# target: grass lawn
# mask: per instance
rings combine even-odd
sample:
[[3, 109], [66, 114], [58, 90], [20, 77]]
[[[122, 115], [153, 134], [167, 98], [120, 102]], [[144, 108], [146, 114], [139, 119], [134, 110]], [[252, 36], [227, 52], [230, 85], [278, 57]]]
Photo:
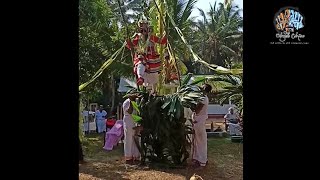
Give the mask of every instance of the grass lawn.
[[187, 180], [194, 174], [200, 175], [205, 180], [243, 180], [243, 161], [242, 144], [232, 143], [230, 139], [226, 138], [208, 138], [208, 155], [209, 163], [206, 168], [198, 170], [192, 169], [192, 167], [188, 167], [185, 169], [150, 169], [146, 167], [128, 166], [124, 164], [123, 157], [123, 143], [113, 149], [113, 151], [108, 152], [102, 149], [103, 137], [95, 134], [93, 134], [86, 137], [83, 142], [83, 148], [85, 156], [85, 160], [89, 163], [83, 165], [79, 165], [79, 180], [118, 180], [122, 179], [127, 180]]

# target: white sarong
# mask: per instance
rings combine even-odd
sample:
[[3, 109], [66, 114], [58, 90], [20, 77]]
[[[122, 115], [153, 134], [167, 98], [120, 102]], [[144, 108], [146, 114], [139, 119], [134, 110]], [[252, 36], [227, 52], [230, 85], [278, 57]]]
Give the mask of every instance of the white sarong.
[[228, 123], [230, 134], [231, 136], [235, 135], [238, 136], [242, 136], [242, 132], [239, 130], [241, 130], [241, 126], [238, 124]]
[[198, 161], [200, 164], [200, 166], [206, 166], [207, 160], [208, 162], [207, 153], [207, 136], [205, 123], [208, 116], [194, 116], [194, 120], [198, 122], [196, 123], [195, 123], [193, 128], [195, 133], [193, 139], [192, 152], [193, 156], [192, 159]]
[[124, 115], [123, 119], [124, 135], [124, 152], [125, 160], [140, 160], [140, 153], [134, 140], [135, 131], [133, 129], [135, 126], [132, 116], [132, 115], [127, 112], [130, 106], [130, 99], [128, 99], [124, 101], [123, 106]]

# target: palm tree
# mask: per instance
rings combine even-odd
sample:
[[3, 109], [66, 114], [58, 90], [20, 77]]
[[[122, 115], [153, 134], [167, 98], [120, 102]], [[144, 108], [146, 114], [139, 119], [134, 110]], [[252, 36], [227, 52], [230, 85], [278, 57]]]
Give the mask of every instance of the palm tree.
[[216, 98], [220, 101], [220, 105], [230, 100], [236, 105], [240, 113], [241, 116], [243, 112], [243, 87], [242, 80], [243, 76], [241, 75], [236, 76], [232, 75], [222, 75], [211, 79], [210, 81], [215, 88], [216, 86], [215, 98]]
[[210, 10], [206, 16], [205, 12], [201, 9], [199, 9], [202, 19], [198, 21], [195, 25], [199, 30], [201, 35], [203, 38], [199, 40], [199, 45], [201, 45], [196, 48], [201, 52], [202, 57], [206, 57], [207, 61], [218, 65], [225, 66], [231, 68], [230, 63], [233, 61], [241, 61], [242, 57], [242, 32], [238, 29], [242, 27], [242, 18], [240, 15], [240, 9], [236, 6], [232, 5], [231, 0], [224, 3], [219, 3], [218, 8], [215, 1], [213, 8], [210, 3]]
[[[125, 22], [130, 23], [139, 18], [143, 11], [145, 6], [147, 5], [145, 0], [119, 0], [121, 9], [124, 13], [126, 16]], [[119, 7], [118, 0], [107, 0], [107, 4], [112, 8], [116, 19], [120, 22], [122, 21], [122, 16]]]
[[[173, 19], [173, 20], [179, 29], [184, 32], [184, 35], [186, 39], [192, 39], [193, 30], [191, 25], [194, 20], [195, 19], [190, 17], [192, 11], [194, 10], [197, 0], [170, 0], [172, 1], [167, 1], [168, 10], [167, 10]], [[168, 16], [167, 18], [166, 16], [166, 21], [169, 37], [169, 38], [173, 40], [172, 45], [172, 49], [175, 53], [177, 57], [178, 61], [178, 66], [181, 72], [181, 75], [185, 74], [188, 72], [188, 68], [185, 64], [186, 62], [190, 62], [191, 54], [188, 49], [186, 45], [182, 42], [176, 30], [171, 23]]]
[[[229, 100], [234, 104], [236, 105], [240, 113], [242, 114], [243, 108], [243, 88], [242, 82], [243, 77], [242, 74], [238, 75], [219, 75], [217, 74], [213, 75], [197, 75], [194, 80], [193, 83], [197, 83], [205, 82], [213, 86], [214, 92], [207, 97], [209, 97], [209, 101], [221, 104], [221, 105], [229, 102]], [[241, 68], [243, 66], [239, 65], [237, 65]]]

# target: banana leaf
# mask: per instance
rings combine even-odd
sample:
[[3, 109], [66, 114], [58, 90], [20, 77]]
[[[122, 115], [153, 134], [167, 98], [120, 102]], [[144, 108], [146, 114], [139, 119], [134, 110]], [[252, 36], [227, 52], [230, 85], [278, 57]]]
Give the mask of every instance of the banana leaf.
[[142, 119], [143, 118], [137, 115], [132, 114], [133, 121], [137, 123], [141, 122]]
[[140, 111], [138, 105], [135, 101], [133, 101], [131, 102], [134, 109], [139, 113], [140, 113]]
[[183, 85], [189, 84], [188, 83], [190, 80], [192, 76], [192, 73], [188, 73], [185, 78], [182, 82], [182, 86]]
[[165, 102], [161, 107], [163, 109], [164, 109], [171, 103], [171, 99], [169, 98], [167, 98]]
[[124, 48], [126, 44], [126, 43], [127, 42], [123, 43], [122, 47], [120, 48], [107, 60], [93, 76], [90, 80], [84, 83], [79, 86], [79, 92], [81, 91], [91, 83], [97, 79], [103, 72], [107, 67], [111, 65], [114, 60], [115, 60], [122, 50], [124, 50]]
[[192, 85], [196, 85], [200, 83], [205, 81], [206, 79], [206, 77], [200, 77], [196, 78], [192, 83], [189, 84]]

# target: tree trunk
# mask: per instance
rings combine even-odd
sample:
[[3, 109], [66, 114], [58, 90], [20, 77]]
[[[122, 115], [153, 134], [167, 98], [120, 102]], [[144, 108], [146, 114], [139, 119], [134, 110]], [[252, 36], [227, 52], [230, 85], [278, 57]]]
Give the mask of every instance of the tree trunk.
[[79, 148], [79, 161], [83, 161], [84, 159], [83, 151], [82, 146], [80, 139], [81, 138], [78, 138]]

